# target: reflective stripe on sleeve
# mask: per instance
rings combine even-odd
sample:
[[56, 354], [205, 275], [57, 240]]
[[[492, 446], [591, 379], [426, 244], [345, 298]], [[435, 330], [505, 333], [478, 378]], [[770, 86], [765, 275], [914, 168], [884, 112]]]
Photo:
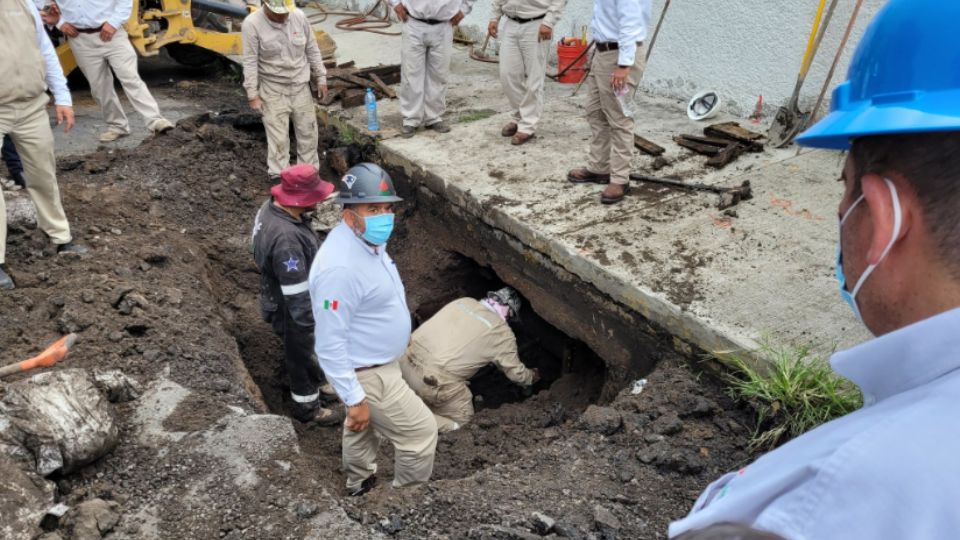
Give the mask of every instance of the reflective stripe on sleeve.
[[304, 281], [299, 283], [291, 285], [281, 285], [281, 291], [284, 296], [289, 296], [309, 291], [309, 285], [308, 281]]

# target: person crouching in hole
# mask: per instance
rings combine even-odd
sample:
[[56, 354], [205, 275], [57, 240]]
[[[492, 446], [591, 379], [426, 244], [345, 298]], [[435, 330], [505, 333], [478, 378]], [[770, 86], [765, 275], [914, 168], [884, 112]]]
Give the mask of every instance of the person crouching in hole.
[[321, 397], [335, 399], [336, 393], [330, 385], [325, 383], [323, 374], [314, 354], [314, 320], [308, 283], [309, 270], [320, 245], [319, 239], [309, 225], [309, 216], [316, 206], [336, 195], [333, 184], [322, 180], [316, 168], [309, 164], [299, 164], [285, 169], [280, 173], [281, 183], [272, 187], [271, 196], [261, 207], [256, 216], [252, 234], [252, 244], [255, 261], [260, 273], [260, 299], [263, 318], [283, 340], [284, 362], [290, 385], [294, 417], [301, 422], [312, 422], [326, 426], [339, 424], [344, 418], [342, 411], [336, 412], [321, 406]]
[[456, 430], [471, 420], [474, 414], [473, 397], [467, 383], [483, 367], [494, 363], [512, 382], [525, 387], [533, 386], [540, 378], [538, 369], [528, 369], [519, 359], [515, 336], [508, 323], [517, 320], [521, 304], [518, 293], [509, 287], [489, 292], [485, 299], [461, 298], [448, 304], [415, 331], [405, 354], [399, 361], [404, 379], [433, 412], [440, 432]]

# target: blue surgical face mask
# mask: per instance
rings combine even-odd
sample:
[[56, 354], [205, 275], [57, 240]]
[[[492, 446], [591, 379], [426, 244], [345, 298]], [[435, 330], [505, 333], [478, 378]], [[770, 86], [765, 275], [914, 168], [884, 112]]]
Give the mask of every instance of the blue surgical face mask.
[[385, 244], [391, 236], [394, 226], [394, 213], [387, 213], [373, 216], [363, 216], [365, 226], [365, 230], [362, 236], [364, 240], [373, 245], [378, 246]]
[[863, 322], [862, 316], [856, 300], [856, 296], [866, 280], [889, 253], [899, 235], [902, 225], [902, 213], [896, 187], [889, 179], [883, 178], [891, 193], [894, 210], [894, 230], [891, 238], [876, 264], [869, 265], [860, 276], [852, 291], [848, 291], [842, 263], [842, 227], [853, 211], [864, 199], [864, 194], [860, 196], [839, 220], [839, 232], [835, 270], [841, 296], [850, 307], [858, 319]]

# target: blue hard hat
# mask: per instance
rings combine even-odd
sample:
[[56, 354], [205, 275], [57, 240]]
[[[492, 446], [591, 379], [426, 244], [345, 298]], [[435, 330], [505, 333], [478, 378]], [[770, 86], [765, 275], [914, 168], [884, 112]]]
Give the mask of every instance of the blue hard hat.
[[855, 52], [848, 73], [848, 80], [834, 89], [830, 114], [797, 138], [797, 143], [803, 146], [842, 150], [849, 149], [852, 138], [867, 136], [929, 132], [960, 131], [960, 0], [891, 0], [877, 15], [868, 27]]

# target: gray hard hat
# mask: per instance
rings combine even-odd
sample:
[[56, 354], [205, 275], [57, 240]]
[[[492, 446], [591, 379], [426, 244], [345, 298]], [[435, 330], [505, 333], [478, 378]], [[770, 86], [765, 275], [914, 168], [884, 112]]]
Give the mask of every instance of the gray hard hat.
[[487, 298], [495, 301], [502, 305], [509, 307], [510, 311], [508, 316], [511, 318], [518, 317], [521, 306], [521, 300], [517, 291], [510, 287], [504, 287], [495, 291], [491, 291], [487, 293]]
[[342, 178], [340, 193], [337, 202], [341, 204], [390, 203], [402, 201], [402, 198], [398, 197], [392, 179], [389, 174], [376, 164], [370, 163], [360, 163], [350, 168]]

